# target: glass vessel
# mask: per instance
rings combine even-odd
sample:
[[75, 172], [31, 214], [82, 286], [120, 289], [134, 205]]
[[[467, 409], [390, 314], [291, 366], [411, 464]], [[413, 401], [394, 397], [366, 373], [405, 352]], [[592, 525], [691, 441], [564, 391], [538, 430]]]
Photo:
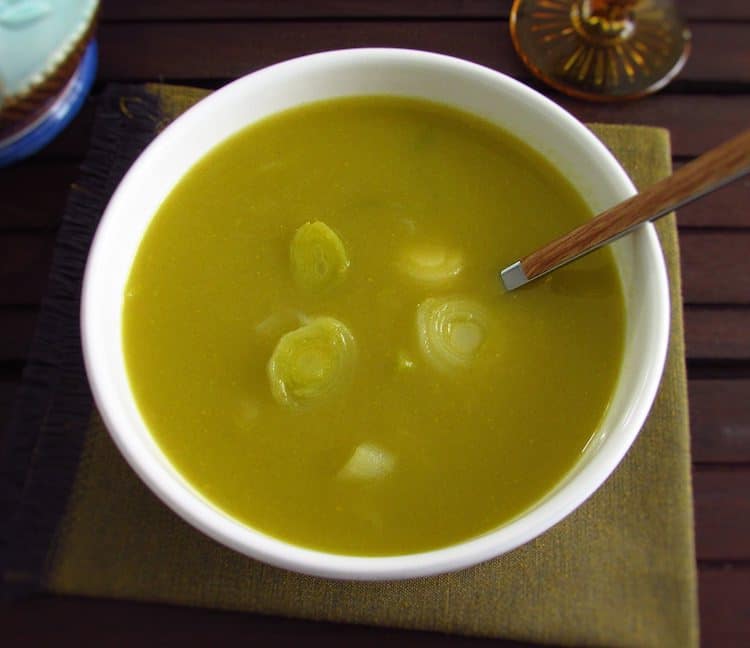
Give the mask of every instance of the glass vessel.
[[671, 0], [515, 0], [511, 11], [510, 24], [512, 39], [517, 52], [534, 74], [548, 84], [567, 94], [581, 98], [608, 101], [636, 98], [657, 91], [669, 82], [682, 68], [689, 54], [691, 35]]

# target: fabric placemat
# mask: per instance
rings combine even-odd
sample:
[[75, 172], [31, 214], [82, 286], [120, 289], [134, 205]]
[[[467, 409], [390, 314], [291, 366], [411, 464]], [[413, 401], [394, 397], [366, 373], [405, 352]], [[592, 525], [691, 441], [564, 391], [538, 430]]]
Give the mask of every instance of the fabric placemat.
[[[672, 299], [670, 347], [663, 380], [648, 422], [620, 466], [600, 490], [568, 518], [537, 539], [508, 554], [469, 569], [447, 575], [387, 583], [351, 583], [304, 576], [265, 565], [224, 548], [184, 523], [145, 488], [115, 449], [92, 404], [81, 361], [78, 316], [81, 277], [90, 240], [108, 198], [126, 169], [157, 132], [207, 91], [167, 85], [128, 86], [109, 86], [100, 98], [91, 145], [78, 182], [73, 185], [57, 244], [49, 287], [17, 404], [8, 429], [3, 475], [7, 488], [1, 503], [5, 595], [40, 591], [184, 604], [333, 621], [379, 625], [571, 645], [690, 647], [698, 643], [696, 577], [693, 531], [689, 439], [677, 232], [674, 215], [661, 220], [657, 227], [668, 266]], [[666, 130], [639, 126], [591, 125], [592, 130], [607, 144], [640, 188], [670, 172], [669, 136]]]

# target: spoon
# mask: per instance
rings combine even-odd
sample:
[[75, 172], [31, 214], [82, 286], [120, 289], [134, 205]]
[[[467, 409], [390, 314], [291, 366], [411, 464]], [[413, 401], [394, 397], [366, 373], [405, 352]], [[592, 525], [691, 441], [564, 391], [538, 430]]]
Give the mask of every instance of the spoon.
[[631, 232], [647, 221], [653, 221], [745, 175], [750, 173], [750, 129], [708, 151], [667, 177], [634, 196], [599, 214], [591, 220], [506, 267], [499, 273], [506, 290], [510, 291], [547, 274]]

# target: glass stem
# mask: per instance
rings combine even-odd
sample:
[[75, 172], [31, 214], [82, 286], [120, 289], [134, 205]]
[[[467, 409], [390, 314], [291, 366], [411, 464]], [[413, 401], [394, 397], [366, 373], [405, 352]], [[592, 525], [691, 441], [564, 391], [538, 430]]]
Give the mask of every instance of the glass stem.
[[577, 0], [573, 4], [571, 16], [577, 29], [581, 35], [602, 45], [612, 41], [619, 41], [626, 40], [632, 33], [635, 27], [633, 9], [637, 0]]

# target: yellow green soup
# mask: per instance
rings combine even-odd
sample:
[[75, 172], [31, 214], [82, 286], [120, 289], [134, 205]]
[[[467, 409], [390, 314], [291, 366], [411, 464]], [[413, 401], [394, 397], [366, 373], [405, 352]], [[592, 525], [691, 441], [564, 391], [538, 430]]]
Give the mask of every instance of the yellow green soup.
[[352, 555], [402, 554], [439, 548], [487, 532], [514, 518], [547, 494], [574, 465], [605, 412], [618, 375], [624, 336], [624, 305], [617, 271], [610, 251], [605, 249], [522, 289], [504, 295], [497, 270], [591, 216], [582, 199], [559, 172], [519, 140], [481, 120], [443, 106], [397, 97], [358, 97], [314, 103], [263, 120], [221, 143], [185, 175], [160, 207], [139, 248], [126, 289], [123, 313], [123, 344], [130, 383], [143, 418], [165, 454], [190, 483], [221, 510], [263, 532], [301, 546]]

